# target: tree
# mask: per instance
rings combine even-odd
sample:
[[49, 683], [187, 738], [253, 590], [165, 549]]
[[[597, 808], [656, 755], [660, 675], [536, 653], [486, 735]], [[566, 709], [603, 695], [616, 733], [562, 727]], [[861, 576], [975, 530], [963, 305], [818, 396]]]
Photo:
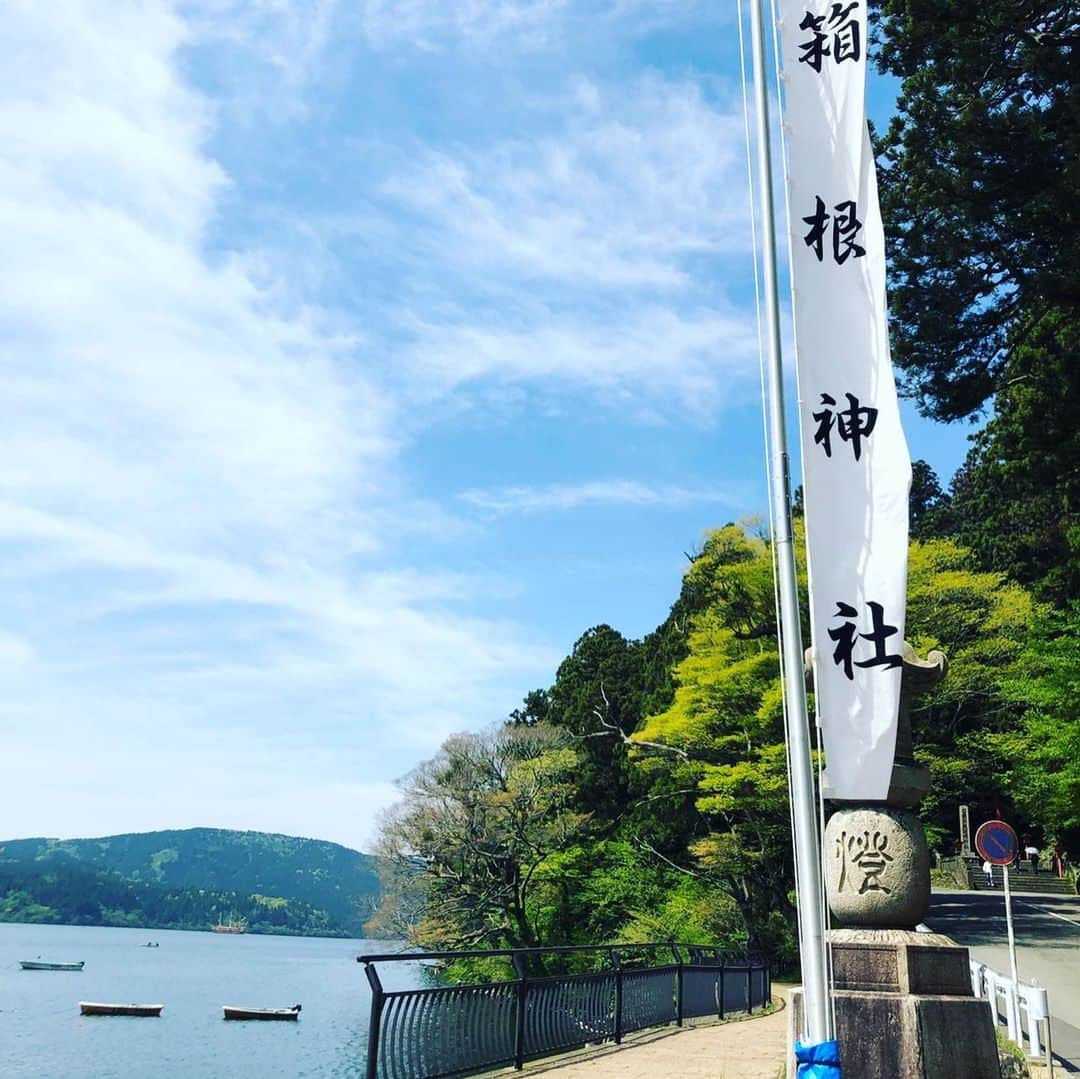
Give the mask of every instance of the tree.
[[1075, 595], [1080, 583], [1080, 434], [1080, 380], [1075, 361], [1080, 342], [1080, 210], [1080, 69], [1076, 61], [1080, 27], [1076, 6], [1059, 0], [988, 0], [975, 6], [962, 0], [873, 0], [878, 13], [877, 58], [879, 69], [902, 80], [895, 115], [878, 147], [882, 212], [886, 228], [894, 359], [902, 374], [902, 387], [928, 416], [947, 421], [991, 414], [951, 487], [951, 504], [929, 514], [912, 533], [922, 539], [952, 530], [985, 569], [1006, 572], [1050, 600]]
[[950, 506], [951, 499], [942, 489], [936, 473], [925, 460], [918, 459], [912, 462], [912, 479], [909, 503], [910, 525], [910, 536], [915, 539], [921, 539], [939, 536]]
[[[688, 654], [675, 670], [676, 691], [670, 708], [649, 718], [633, 739], [641, 747], [634, 759], [655, 774], [664, 775], [670, 788], [686, 790], [697, 811], [698, 827], [684, 838], [695, 870], [712, 889], [734, 899], [742, 913], [745, 938], [783, 962], [794, 956], [794, 911], [789, 894], [792, 887], [787, 782], [771, 556], [767, 542], [735, 525], [709, 533], [702, 552], [688, 571], [689, 584], [705, 597], [706, 607], [691, 620]], [[686, 758], [657, 759], [646, 743], [662, 743], [682, 751]]]
[[1007, 573], [1020, 582], [1034, 586], [1040, 597], [1060, 603], [1080, 593], [1080, 364], [1080, 324], [1049, 315], [1025, 345], [1018, 349], [1013, 364], [1017, 374], [1013, 382], [998, 394], [993, 418], [973, 439], [972, 451], [952, 482], [950, 505], [943, 513], [957, 539], [972, 549], [983, 568]]
[[640, 775], [628, 765], [627, 748], [630, 735], [639, 727], [647, 709], [665, 708], [673, 694], [672, 669], [686, 653], [688, 613], [704, 601], [688, 578], [666, 621], [643, 640], [630, 640], [608, 625], [598, 625], [583, 634], [558, 669], [554, 685], [543, 694], [546, 721], [578, 736], [583, 753], [576, 783], [579, 809], [590, 814], [597, 835], [621, 821], [643, 794]]
[[[532, 903], [533, 890], [546, 863], [581, 835], [588, 817], [572, 809], [579, 755], [567, 733], [545, 724], [500, 726], [478, 734], [459, 734], [448, 739], [434, 758], [421, 764], [400, 782], [404, 799], [381, 820], [377, 850], [386, 863], [386, 891], [382, 924], [392, 924], [395, 918], [412, 943], [431, 949], [482, 947], [531, 947], [546, 943]], [[402, 924], [401, 912], [419, 917], [413, 924]]]
[[547, 717], [551, 724], [577, 736], [582, 751], [576, 782], [577, 808], [591, 814], [596, 822], [614, 821], [627, 806], [629, 799], [629, 774], [625, 748], [618, 732], [632, 732], [640, 722], [643, 688], [643, 652], [640, 642], [628, 640], [609, 625], [599, 625], [587, 631], [575, 644], [571, 654], [559, 666], [554, 684], [548, 692], [549, 706]]
[[[734, 897], [745, 917], [748, 940], [783, 960], [794, 948], [788, 792], [769, 544], [735, 527], [712, 532], [691, 572], [710, 604], [692, 620], [688, 656], [676, 668], [677, 691], [671, 707], [649, 718], [632, 739], [643, 747], [633, 758], [636, 765], [691, 791], [701, 827], [682, 834], [694, 867], [717, 888]], [[932, 786], [922, 812], [932, 843], [954, 832], [958, 803], [995, 804], [1017, 788], [1010, 778], [1017, 764], [1020, 743], [1000, 741], [1024, 731], [1024, 707], [1010, 687], [1023, 682], [1033, 669], [1026, 647], [1030, 625], [1040, 610], [1025, 589], [997, 574], [980, 572], [971, 553], [952, 541], [934, 540], [910, 545], [907, 635], [921, 655], [934, 648], [944, 649], [951, 659], [950, 677], [920, 702], [913, 716], [916, 752], [931, 768]], [[686, 757], [658, 759], [644, 743], [665, 743], [684, 752]]]
[[1080, 840], [1080, 724], [1075, 705], [1080, 696], [1080, 603], [1075, 602], [1063, 612], [1045, 615], [1035, 623], [1026, 650], [1027, 667], [1024, 676], [1007, 681], [1006, 691], [1026, 710], [1022, 729], [1005, 733], [997, 739], [1000, 750], [1012, 764], [1007, 783], [1013, 800], [1033, 827], [1042, 831], [1047, 840], [1063, 842], [1075, 852]]
[[[890, 304], [893, 316], [894, 358], [924, 413], [948, 422], [978, 412], [1012, 378], [1015, 353], [1038, 332], [1048, 316], [1075, 322], [1080, 290], [1080, 245], [1077, 241], [1080, 194], [1080, 90], [1076, 58], [1080, 27], [1075, 5], [1057, 0], [984, 0], [876, 0], [878, 69], [902, 80], [896, 111], [879, 149], [881, 203], [890, 257]], [[1065, 359], [1060, 342], [1050, 338], [1042, 342], [1049, 355]]]
[[980, 572], [970, 551], [951, 540], [934, 540], [910, 545], [906, 635], [920, 655], [939, 648], [949, 656], [949, 674], [936, 688], [916, 702], [912, 722], [916, 756], [931, 768], [931, 789], [920, 810], [932, 845], [938, 845], [955, 833], [958, 804], [973, 804], [988, 812], [1005, 803], [1014, 758], [1002, 753], [999, 735], [1023, 730], [1024, 709], [1009, 686], [1032, 676], [1026, 650], [1031, 625], [1041, 611], [1028, 592], [1000, 574]]
[[538, 689], [529, 692], [524, 699], [522, 705], [510, 713], [508, 722], [514, 725], [531, 725], [545, 720], [550, 710], [550, 696], [547, 690]]

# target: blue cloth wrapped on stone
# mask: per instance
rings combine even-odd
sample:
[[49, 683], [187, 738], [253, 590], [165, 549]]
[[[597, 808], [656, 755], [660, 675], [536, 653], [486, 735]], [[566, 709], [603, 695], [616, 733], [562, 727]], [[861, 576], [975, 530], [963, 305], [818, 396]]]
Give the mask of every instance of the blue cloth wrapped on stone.
[[798, 1064], [797, 1075], [800, 1079], [841, 1079], [839, 1047], [837, 1040], [829, 1040], [815, 1044], [806, 1044], [796, 1041], [794, 1047], [796, 1060]]

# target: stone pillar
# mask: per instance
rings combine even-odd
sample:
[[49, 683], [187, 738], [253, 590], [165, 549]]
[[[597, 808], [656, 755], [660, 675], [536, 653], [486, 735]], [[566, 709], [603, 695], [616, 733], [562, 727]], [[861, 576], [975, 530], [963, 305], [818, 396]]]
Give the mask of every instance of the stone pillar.
[[[973, 997], [966, 950], [942, 935], [915, 931], [930, 906], [930, 859], [923, 828], [915, 811], [929, 788], [929, 772], [914, 759], [910, 715], [915, 698], [942, 679], [948, 669], [945, 655], [935, 651], [921, 661], [905, 640], [896, 748], [890, 787], [885, 803], [838, 803], [826, 826], [822, 851], [827, 900], [835, 928], [828, 932], [832, 961], [836, 1023], [843, 1074], [863, 1079], [1001, 1079], [995, 1037], [987, 1006]], [[799, 1037], [803, 1023], [802, 990], [793, 991], [789, 1038]], [[824, 794], [829, 797], [827, 769], [823, 776]]]

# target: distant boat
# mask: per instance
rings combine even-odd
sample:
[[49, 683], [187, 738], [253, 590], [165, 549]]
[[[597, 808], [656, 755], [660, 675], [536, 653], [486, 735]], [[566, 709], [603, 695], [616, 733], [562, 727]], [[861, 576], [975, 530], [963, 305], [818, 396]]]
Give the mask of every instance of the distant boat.
[[224, 1019], [229, 1020], [297, 1021], [302, 1006], [298, 1004], [288, 1008], [243, 1008], [232, 1006], [223, 1006]]
[[123, 1016], [146, 1017], [159, 1017], [164, 1006], [163, 1004], [141, 1004], [133, 1003], [129, 1004], [88, 1002], [80, 1002], [79, 1006], [81, 1016]]
[[246, 932], [246, 925], [242, 923], [232, 923], [224, 924], [220, 923], [212, 927], [212, 931], [216, 933], [233, 934], [242, 934]]
[[23, 970], [40, 971], [82, 971], [84, 966], [84, 961], [64, 963], [47, 962], [39, 960], [33, 961], [20, 961], [20, 966]]
[[149, 941], [140, 946], [147, 948], [158, 948], [160, 943]]

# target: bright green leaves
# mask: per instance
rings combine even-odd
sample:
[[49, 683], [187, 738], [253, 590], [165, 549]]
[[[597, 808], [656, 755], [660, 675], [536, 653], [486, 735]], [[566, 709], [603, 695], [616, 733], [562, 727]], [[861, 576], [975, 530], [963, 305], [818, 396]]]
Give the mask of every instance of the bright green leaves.
[[420, 765], [401, 782], [403, 800], [382, 822], [379, 845], [386, 866], [383, 923], [391, 926], [398, 910], [397, 928], [425, 947], [528, 946], [538, 942], [531, 894], [546, 862], [584, 834], [589, 818], [574, 808], [579, 753], [567, 732], [541, 724], [532, 726], [509, 725], [476, 734], [460, 734], [447, 740], [436, 757]]

